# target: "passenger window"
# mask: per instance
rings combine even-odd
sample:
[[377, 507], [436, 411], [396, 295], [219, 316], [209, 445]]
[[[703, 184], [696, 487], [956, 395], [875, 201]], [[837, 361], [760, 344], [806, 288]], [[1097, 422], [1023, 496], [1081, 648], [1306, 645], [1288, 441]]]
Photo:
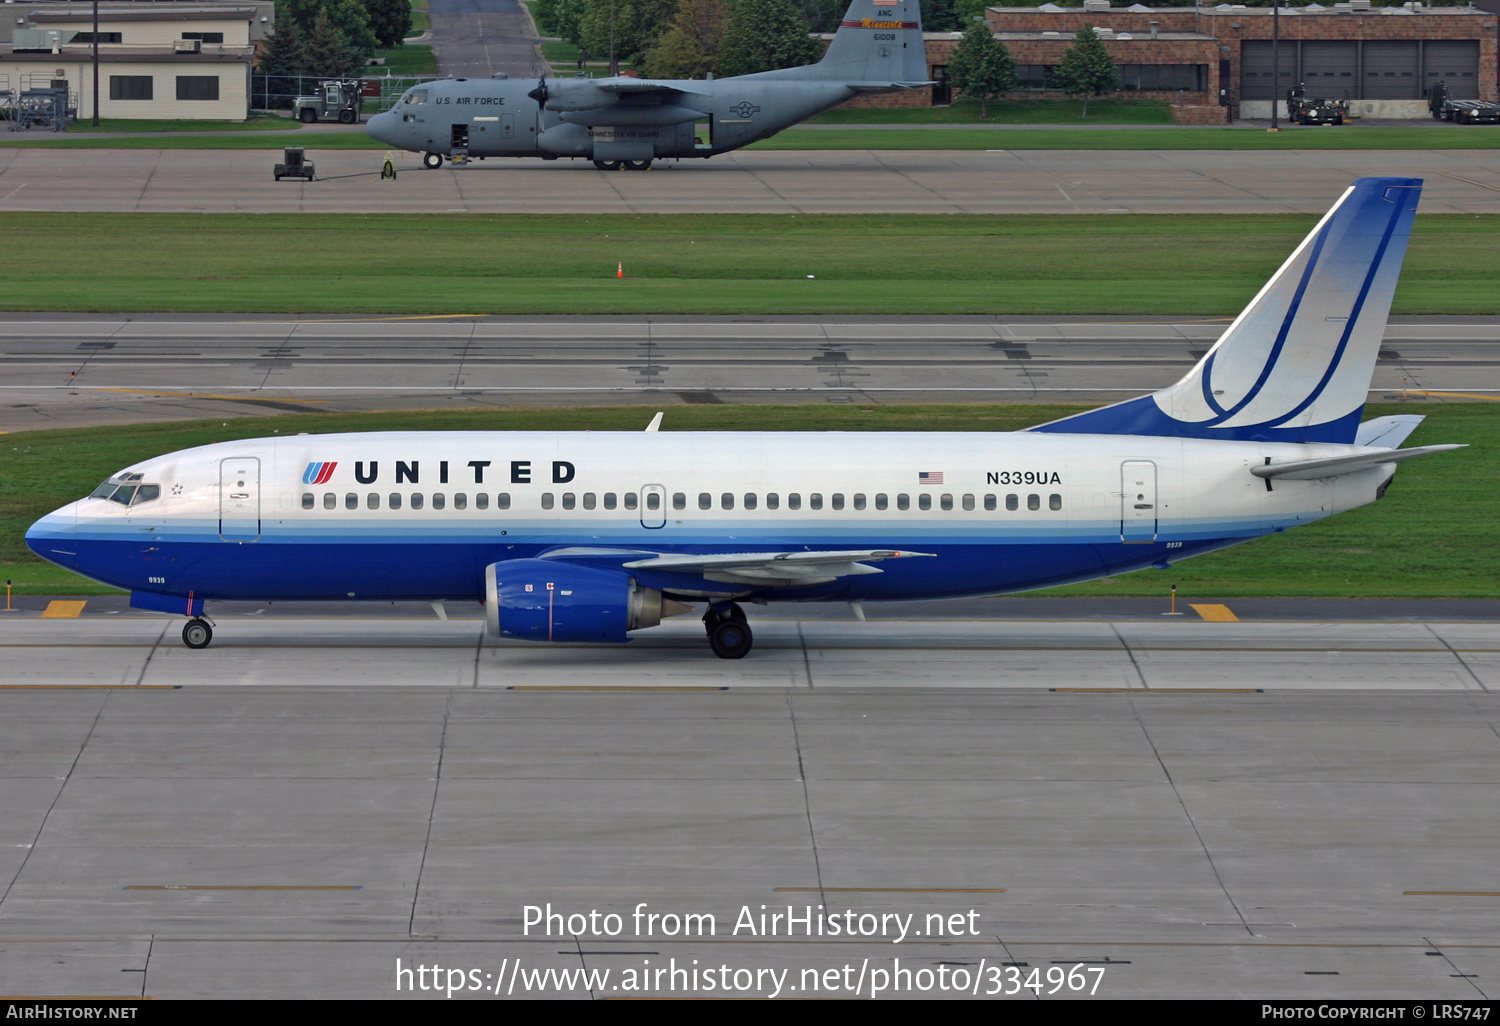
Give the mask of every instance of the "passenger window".
[[897, 509], [904, 511], [910, 509], [910, 498], [908, 494], [904, 493], [900, 493], [897, 497]]
[[378, 510], [380, 507], [380, 497], [378, 493], [369, 493], [366, 498], [367, 509]]
[[687, 505], [685, 493], [673, 493], [672, 505], [674, 510], [685, 510]]
[[823, 505], [823, 498], [821, 493], [811, 493], [809, 496], [809, 508], [813, 510], [821, 510]]
[[662, 502], [662, 495], [654, 491], [646, 495], [646, 506], [648, 510], [657, 510], [661, 508]]
[[941, 509], [945, 511], [952, 511], [954, 504], [952, 494], [945, 493], [941, 495], [940, 502]]
[[918, 507], [922, 510], [930, 510], [932, 506], [932, 499], [930, 494], [923, 493], [918, 496]]
[[1040, 496], [1034, 493], [1027, 496], [1027, 509], [1033, 511], [1040, 509]]
[[614, 510], [617, 506], [617, 496], [615, 492], [604, 493], [603, 500], [603, 508], [607, 510]]
[[987, 511], [995, 511], [997, 508], [997, 497], [993, 494], [986, 494], [984, 501], [984, 509]]
[[392, 510], [398, 510], [402, 508], [402, 497], [401, 493], [390, 493], [388, 497], [388, 508]]
[[962, 508], [966, 511], [971, 511], [975, 509], [975, 499], [973, 494], [964, 494], [962, 498]]
[[359, 500], [357, 494], [353, 493], [347, 493], [345, 497], [345, 508], [349, 510], [355, 510], [359, 508]]
[[1009, 511], [1014, 511], [1018, 509], [1018, 496], [1015, 494], [1008, 494], [1006, 497], [1006, 509]]
[[698, 497], [698, 506], [700, 510], [708, 510], [712, 508], [712, 497], [710, 493], [700, 493]]
[[853, 508], [856, 510], [864, 510], [866, 507], [866, 496], [862, 493], [856, 493], [853, 497]]
[[325, 493], [323, 500], [323, 507], [328, 510], [335, 509], [337, 504], [336, 495], [333, 493]]
[[767, 509], [774, 510], [778, 509], [780, 504], [778, 493], [767, 493], [765, 505]]
[[1049, 496], [1049, 508], [1054, 511], [1062, 510], [1062, 495], [1055, 493]]
[[757, 508], [757, 497], [756, 493], [745, 493], [743, 500], [743, 508], [747, 510], [753, 510]]
[[540, 500], [542, 509], [553, 509], [555, 500], [553, 494], [549, 492], [542, 494]]
[[799, 510], [801, 507], [801, 498], [800, 493], [790, 493], [787, 498], [787, 505], [790, 510]]
[[624, 508], [628, 510], [635, 510], [637, 507], [637, 494], [633, 492], [628, 492], [624, 494]]
[[562, 508], [566, 510], [571, 510], [575, 508], [576, 504], [576, 497], [575, 493], [568, 492], [562, 494]]
[[733, 494], [725, 492], [721, 496], [721, 508], [725, 510], [732, 510], [735, 506], [735, 499]]
[[511, 505], [511, 499], [509, 493], [498, 493], [496, 500], [496, 508], [500, 510], [508, 510]]
[[878, 510], [887, 510], [889, 505], [887, 493], [877, 493], [875, 497], [875, 508]]
[[845, 503], [845, 499], [843, 493], [834, 493], [831, 497], [831, 508], [834, 510], [840, 510], [844, 509]]
[[301, 505], [304, 510], [310, 510], [314, 508], [315, 502], [315, 496], [311, 493], [303, 493], [301, 500]]
[[467, 508], [467, 497], [465, 493], [455, 493], [453, 500], [453, 507], [457, 510], [462, 510]]
[[478, 493], [475, 497], [475, 508], [481, 510], [487, 510], [489, 503], [488, 493]]
[[410, 497], [410, 508], [414, 510], [419, 510], [423, 508], [424, 502], [422, 493], [413, 493]]
[[596, 509], [597, 504], [597, 497], [595, 493], [583, 493], [582, 503], [583, 509], [590, 510]]
[[440, 510], [445, 508], [445, 495], [442, 493], [434, 493], [432, 497], [432, 508], [435, 510]]

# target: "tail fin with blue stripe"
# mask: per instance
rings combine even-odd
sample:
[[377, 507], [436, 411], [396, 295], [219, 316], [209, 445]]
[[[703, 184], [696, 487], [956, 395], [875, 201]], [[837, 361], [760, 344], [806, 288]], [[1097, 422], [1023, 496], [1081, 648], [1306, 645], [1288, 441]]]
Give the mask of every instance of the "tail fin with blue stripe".
[[1354, 182], [1196, 366], [1179, 382], [1154, 394], [1035, 427], [1038, 432], [1125, 434], [1287, 442], [1354, 442], [1417, 207], [1422, 179], [1365, 177]]

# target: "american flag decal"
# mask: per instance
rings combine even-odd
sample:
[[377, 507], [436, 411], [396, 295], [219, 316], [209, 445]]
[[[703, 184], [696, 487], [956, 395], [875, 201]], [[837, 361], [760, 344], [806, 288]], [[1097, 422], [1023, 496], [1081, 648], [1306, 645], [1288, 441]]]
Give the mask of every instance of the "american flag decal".
[[920, 485], [942, 485], [944, 482], [944, 472], [919, 472], [918, 479]]

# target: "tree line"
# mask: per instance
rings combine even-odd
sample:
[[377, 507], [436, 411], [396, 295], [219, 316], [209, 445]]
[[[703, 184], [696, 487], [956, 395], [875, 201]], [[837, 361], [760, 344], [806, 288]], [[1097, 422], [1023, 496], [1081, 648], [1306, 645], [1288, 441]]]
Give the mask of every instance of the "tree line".
[[[981, 117], [987, 117], [988, 102], [1005, 96], [1020, 86], [1016, 62], [1006, 47], [983, 22], [974, 22], [966, 30], [950, 56], [947, 70], [949, 81], [964, 94], [981, 102]], [[1121, 82], [1118, 69], [1092, 26], [1085, 24], [1049, 75], [1049, 85], [1069, 94], [1084, 97], [1083, 116], [1087, 116], [1088, 98], [1117, 90]]]
[[397, 47], [412, 28], [410, 0], [277, 0], [275, 27], [257, 62], [258, 72], [274, 76], [356, 77], [378, 48]]

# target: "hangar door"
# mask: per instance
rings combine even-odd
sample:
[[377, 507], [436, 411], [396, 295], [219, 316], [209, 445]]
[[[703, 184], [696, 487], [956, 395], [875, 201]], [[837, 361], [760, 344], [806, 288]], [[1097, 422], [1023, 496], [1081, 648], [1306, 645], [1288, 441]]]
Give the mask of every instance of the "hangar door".
[[1294, 41], [1281, 41], [1278, 72], [1280, 77], [1281, 87], [1277, 90], [1272, 81], [1272, 67], [1275, 49], [1271, 41], [1247, 40], [1242, 43], [1241, 100], [1269, 100], [1273, 98], [1285, 99], [1286, 91], [1297, 84], [1297, 49]]
[[1419, 44], [1415, 41], [1383, 41], [1365, 40], [1363, 46], [1364, 82], [1362, 99], [1422, 99], [1422, 87], [1419, 72]]
[[1359, 99], [1357, 74], [1358, 66], [1358, 48], [1355, 40], [1340, 41], [1303, 41], [1301, 49], [1301, 81], [1306, 85], [1307, 96], [1319, 98]]
[[1425, 85], [1430, 86], [1440, 82], [1446, 86], [1448, 97], [1454, 99], [1478, 99], [1478, 94], [1479, 40], [1429, 40], [1424, 42]]

